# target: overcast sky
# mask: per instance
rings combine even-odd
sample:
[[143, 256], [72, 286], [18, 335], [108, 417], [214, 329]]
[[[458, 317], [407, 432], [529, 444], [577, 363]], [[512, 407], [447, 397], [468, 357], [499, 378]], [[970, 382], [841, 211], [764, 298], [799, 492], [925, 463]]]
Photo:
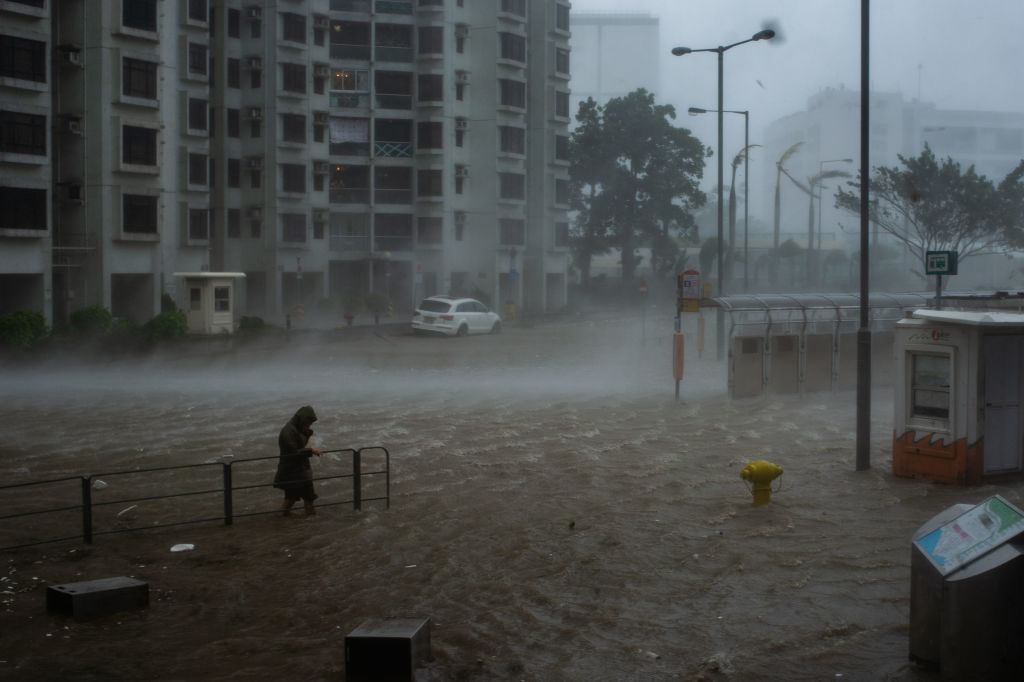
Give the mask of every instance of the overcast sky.
[[[715, 116], [687, 117], [687, 107], [717, 107], [717, 58], [713, 52], [674, 57], [668, 53], [676, 45], [698, 48], [716, 47], [748, 38], [769, 22], [779, 31], [781, 40], [744, 44], [725, 53], [725, 109], [750, 109], [751, 143], [757, 142], [763, 127], [776, 118], [804, 109], [809, 96], [826, 87], [860, 88], [860, 0], [602, 0], [572, 0], [573, 12], [645, 12], [660, 18], [662, 91], [657, 99], [676, 105], [680, 123], [691, 129], [706, 144], [715, 145]], [[871, 7], [871, 89], [902, 92], [907, 100], [918, 97], [939, 107], [1004, 111], [1024, 111], [1021, 36], [1024, 25], [1024, 0], [876, 0]], [[726, 150], [742, 145], [742, 117], [734, 116], [726, 129]], [[628, 56], [630, 46], [622, 46], [621, 53]]]

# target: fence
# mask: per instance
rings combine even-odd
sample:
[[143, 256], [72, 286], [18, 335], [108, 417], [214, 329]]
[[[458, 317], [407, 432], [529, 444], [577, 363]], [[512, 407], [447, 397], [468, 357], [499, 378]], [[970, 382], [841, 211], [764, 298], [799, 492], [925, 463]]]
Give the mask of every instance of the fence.
[[[258, 480], [267, 481], [267, 471], [250, 471], [252, 463], [278, 459], [277, 455], [236, 460], [229, 462], [218, 462], [118, 471], [29, 482], [0, 486], [0, 493], [27, 491], [33, 496], [68, 497], [66, 487], [77, 487], [78, 504], [67, 504], [0, 516], [0, 522], [79, 511], [81, 515], [81, 534], [40, 539], [0, 547], [2, 551], [80, 538], [91, 545], [95, 536], [217, 521], [231, 526], [236, 518], [280, 513], [280, 509], [236, 512], [236, 494], [274, 486], [268, 482], [236, 484], [236, 473]], [[313, 477], [313, 482], [340, 479], [352, 479], [351, 498], [332, 502], [321, 502], [316, 506], [323, 507], [350, 504], [358, 512], [364, 502], [384, 501], [386, 508], [390, 508], [390, 454], [385, 447], [373, 446], [364, 448], [325, 451], [324, 454], [350, 453], [352, 457], [352, 472]], [[116, 505], [133, 505], [116, 514], [117, 519], [140, 503], [192, 497], [221, 495], [223, 508], [220, 514], [170, 522], [157, 522], [141, 526], [124, 525], [116, 528], [101, 530], [94, 529], [95, 510]], [[175, 472], [216, 472], [219, 468], [219, 483], [216, 487], [201, 475], [199, 482], [207, 486], [201, 489], [163, 494], [134, 496], [108, 500], [94, 499], [94, 484], [102, 479], [115, 480], [119, 477], [151, 477], [155, 474]], [[385, 477], [383, 494], [371, 497], [363, 497], [363, 478], [381, 476]], [[363, 453], [383, 456], [383, 468], [363, 470]], [[178, 483], [189, 482], [186, 477], [179, 477]], [[111, 486], [107, 484], [98, 490], [104, 490]], [[122, 486], [112, 486], [116, 490]]]

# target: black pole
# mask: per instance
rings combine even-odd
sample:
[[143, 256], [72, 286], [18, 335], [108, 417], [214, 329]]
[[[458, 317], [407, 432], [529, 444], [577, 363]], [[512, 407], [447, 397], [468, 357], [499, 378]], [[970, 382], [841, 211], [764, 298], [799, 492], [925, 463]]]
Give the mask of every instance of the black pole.
[[356, 450], [353, 454], [353, 508], [356, 512], [361, 510], [361, 452]]
[[[717, 50], [718, 58], [718, 110], [717, 153], [718, 157], [717, 170], [718, 203], [717, 222], [717, 288], [716, 295], [720, 297], [724, 295], [723, 226], [723, 196], [724, 174], [723, 139], [724, 91], [723, 84], [723, 60], [725, 48], [720, 46]], [[724, 317], [720, 306], [716, 311], [716, 354], [718, 360], [722, 360], [724, 355]]]
[[744, 189], [744, 254], [743, 277], [743, 293], [749, 293], [748, 274], [749, 250], [748, 245], [749, 202], [749, 111], [744, 111], [745, 138], [744, 175], [745, 188]]
[[224, 504], [224, 523], [227, 527], [233, 524], [233, 494], [232, 471], [231, 463], [223, 463], [223, 470]]
[[870, 469], [870, 403], [871, 381], [871, 336], [868, 311], [869, 299], [869, 232], [870, 228], [869, 213], [869, 148], [870, 62], [869, 58], [870, 0], [861, 0], [861, 73], [860, 182], [860, 317], [857, 335], [856, 470], [861, 471]]
[[93, 531], [91, 501], [91, 477], [82, 477], [81, 481], [82, 499], [83, 541], [87, 544], [92, 544], [93, 538]]

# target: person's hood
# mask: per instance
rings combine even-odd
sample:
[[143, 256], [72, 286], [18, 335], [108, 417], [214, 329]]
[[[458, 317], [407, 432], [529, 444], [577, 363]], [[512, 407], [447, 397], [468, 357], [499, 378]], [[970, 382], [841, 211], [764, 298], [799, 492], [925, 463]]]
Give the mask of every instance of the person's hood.
[[308, 405], [299, 408], [292, 418], [291, 421], [300, 429], [308, 429], [317, 419], [314, 409]]

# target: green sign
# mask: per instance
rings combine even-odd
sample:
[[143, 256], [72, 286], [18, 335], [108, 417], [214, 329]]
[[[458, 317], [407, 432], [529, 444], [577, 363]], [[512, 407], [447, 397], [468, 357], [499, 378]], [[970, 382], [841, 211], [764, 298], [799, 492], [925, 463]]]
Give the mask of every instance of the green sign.
[[918, 547], [939, 571], [944, 576], [966, 565], [1006, 542], [1024, 531], [1024, 513], [999, 495], [995, 495], [969, 510], [952, 521], [914, 541]]
[[958, 262], [956, 251], [928, 251], [926, 254], [926, 275], [956, 275]]

